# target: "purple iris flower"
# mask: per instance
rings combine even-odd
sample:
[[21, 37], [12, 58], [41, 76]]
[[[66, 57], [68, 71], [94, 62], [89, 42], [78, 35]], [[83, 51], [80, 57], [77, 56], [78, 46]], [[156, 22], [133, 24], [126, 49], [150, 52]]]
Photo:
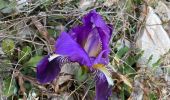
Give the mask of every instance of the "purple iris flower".
[[94, 10], [92, 10], [92, 11], [83, 17], [82, 20], [83, 24], [75, 27], [71, 29], [68, 33], [64, 32], [61, 33], [55, 44], [55, 49], [54, 54], [45, 56], [38, 64], [37, 67], [37, 79], [40, 83], [44, 83], [51, 82], [57, 76], [58, 76], [60, 71], [63, 64], [73, 62], [78, 62], [82, 67], [82, 65], [88, 67], [91, 72], [97, 72], [96, 78], [96, 95], [95, 99], [98, 100], [107, 100], [111, 93], [111, 86], [113, 83], [112, 78], [111, 80], [111, 75], [108, 70], [106, 66], [108, 65], [109, 61], [108, 54], [109, 56], [109, 42], [111, 37], [112, 31], [112, 26], [105, 23], [105, 22], [99, 14]]

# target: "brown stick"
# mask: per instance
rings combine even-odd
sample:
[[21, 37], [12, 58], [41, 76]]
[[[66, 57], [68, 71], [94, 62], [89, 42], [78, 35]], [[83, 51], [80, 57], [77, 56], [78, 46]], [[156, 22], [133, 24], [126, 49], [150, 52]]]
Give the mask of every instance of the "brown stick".
[[[55, 41], [54, 38], [50, 37], [48, 32], [46, 28], [47, 27], [45, 27], [41, 24], [40, 20], [37, 20], [39, 19], [35, 16], [34, 15], [31, 19], [33, 23], [36, 27], [42, 36], [47, 42], [48, 44], [53, 45], [54, 45]], [[53, 49], [53, 48], [52, 47], [52, 49]]]

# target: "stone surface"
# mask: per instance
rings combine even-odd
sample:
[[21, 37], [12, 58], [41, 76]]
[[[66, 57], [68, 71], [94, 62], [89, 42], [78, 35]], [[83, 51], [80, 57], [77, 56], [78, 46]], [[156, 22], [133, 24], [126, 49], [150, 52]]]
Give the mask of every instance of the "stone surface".
[[[161, 24], [162, 24], [161, 20], [160, 19], [155, 13], [153, 9], [154, 8], [148, 7], [148, 13], [147, 11], [146, 22], [143, 31], [141, 32], [136, 44], [137, 47], [142, 49], [143, 51], [144, 49], [144, 53], [143, 55], [140, 59], [138, 63], [142, 66], [142, 65], [146, 65], [150, 67], [155, 63], [157, 62], [160, 57], [166, 53], [167, 53], [170, 48], [170, 39], [167, 33], [164, 29]], [[147, 64], [147, 63], [149, 59], [153, 54], [152, 60], [151, 58], [150, 63]]]

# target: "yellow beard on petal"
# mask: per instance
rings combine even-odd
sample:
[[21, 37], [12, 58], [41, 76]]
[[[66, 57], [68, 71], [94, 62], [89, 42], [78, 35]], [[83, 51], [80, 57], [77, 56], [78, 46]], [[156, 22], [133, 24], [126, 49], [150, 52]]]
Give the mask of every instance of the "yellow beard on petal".
[[107, 69], [106, 66], [105, 68], [103, 64], [96, 64], [92, 66], [94, 67], [93, 68], [97, 69], [104, 73], [105, 76], [107, 80], [109, 85], [113, 85], [113, 80], [110, 73]]

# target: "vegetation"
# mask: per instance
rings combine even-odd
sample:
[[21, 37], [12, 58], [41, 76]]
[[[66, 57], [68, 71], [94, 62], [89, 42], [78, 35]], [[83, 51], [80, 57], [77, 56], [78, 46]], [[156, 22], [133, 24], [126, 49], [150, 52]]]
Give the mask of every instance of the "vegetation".
[[[169, 71], [168, 67], [161, 67], [169, 64], [169, 52], [164, 54], [150, 67], [146, 67], [152, 59], [151, 55], [143, 68], [138, 63], [139, 59], [141, 58], [145, 51], [136, 46], [137, 40], [139, 39], [141, 31], [145, 26], [147, 13], [144, 11], [149, 7], [155, 8], [158, 4], [157, 0], [79, 0], [14, 0], [0, 0], [0, 83], [0, 96], [1, 100], [9, 99], [10, 100], [44, 100], [48, 99], [67, 100], [92, 100], [95, 96], [95, 80], [93, 80], [95, 73], [89, 73], [86, 67], [76, 67], [80, 65], [75, 63], [67, 64], [62, 70], [59, 77], [58, 77], [52, 82], [48, 84], [41, 84], [36, 79], [36, 67], [38, 62], [46, 55], [53, 51], [55, 42], [62, 31], [67, 31], [72, 27], [81, 24], [81, 17], [93, 9], [102, 15], [106, 22], [111, 23], [114, 28], [110, 43], [111, 52], [109, 55], [110, 60], [108, 66], [114, 70], [112, 77], [114, 81], [114, 85], [112, 88], [113, 95], [108, 99], [113, 100], [117, 99], [126, 100], [141, 100], [140, 95], [145, 100], [151, 100], [166, 99], [170, 98], [170, 82], [165, 79], [169, 76]], [[163, 24], [167, 25], [168, 22], [164, 22]], [[157, 71], [162, 70], [161, 74]], [[67, 66], [72, 66], [68, 68]], [[145, 15], [145, 17], [141, 16]]]

